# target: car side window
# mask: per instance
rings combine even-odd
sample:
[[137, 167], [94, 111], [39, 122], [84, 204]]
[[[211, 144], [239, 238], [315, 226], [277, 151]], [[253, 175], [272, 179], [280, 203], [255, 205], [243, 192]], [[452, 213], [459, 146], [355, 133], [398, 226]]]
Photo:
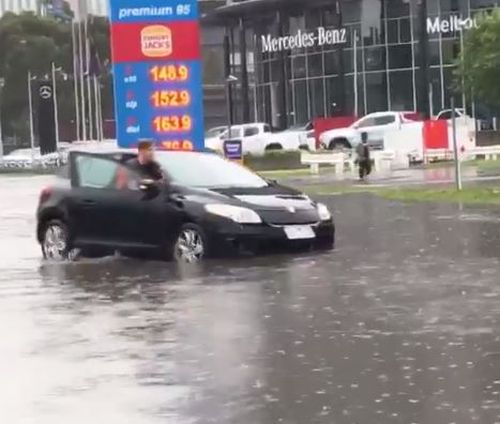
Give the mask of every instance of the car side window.
[[244, 132], [244, 136], [247, 137], [257, 135], [259, 133], [259, 129], [255, 127], [251, 127], [249, 128], [245, 128]]
[[372, 117], [368, 117], [370, 118], [365, 118], [360, 121], [359, 122], [357, 126], [358, 128], [362, 128], [372, 126], [376, 125], [375, 124], [375, 119]]
[[267, 124], [265, 125], [264, 126], [263, 132], [268, 133], [272, 132], [271, 131], [271, 127]]
[[451, 111], [447, 111], [442, 113], [438, 116], [438, 120], [447, 120], [451, 119], [452, 115], [452, 113]]
[[393, 123], [396, 121], [396, 117], [393, 115], [388, 115], [384, 116], [380, 116], [375, 118], [375, 126], [379, 126], [386, 125]]
[[115, 188], [115, 183], [119, 168], [124, 168], [116, 162], [108, 159], [83, 155], [81, 156], [77, 156], [75, 162], [78, 179], [80, 187], [104, 189], [105, 188]]

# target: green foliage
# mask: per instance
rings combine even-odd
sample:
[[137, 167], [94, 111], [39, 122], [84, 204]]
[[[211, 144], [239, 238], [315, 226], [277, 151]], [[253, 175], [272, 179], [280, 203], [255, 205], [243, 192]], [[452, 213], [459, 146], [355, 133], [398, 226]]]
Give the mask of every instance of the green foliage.
[[[40, 17], [30, 12], [18, 15], [11, 13], [7, 13], [0, 18], [0, 78], [4, 79], [5, 83], [0, 100], [1, 104], [3, 129], [6, 136], [12, 136], [27, 141], [29, 133], [29, 125], [27, 77], [29, 71], [37, 78], [50, 77], [52, 61], [62, 69], [62, 75], [67, 76], [63, 79], [60, 75], [58, 81], [59, 118], [62, 126], [69, 125], [74, 119], [75, 114], [74, 107], [72, 27], [70, 22], [65, 22], [48, 17]], [[93, 40], [102, 62], [105, 66], [109, 65], [109, 33], [108, 22], [105, 18], [91, 17], [88, 26], [89, 37]], [[103, 103], [111, 109], [111, 77], [103, 74], [101, 81], [104, 86], [103, 95]]]
[[500, 9], [496, 9], [491, 13], [482, 15], [478, 17], [479, 26], [470, 30], [465, 37], [464, 48], [460, 55], [459, 64], [457, 71], [457, 87], [463, 81], [467, 93], [473, 93], [474, 97], [484, 103], [492, 107], [496, 108], [500, 107]]
[[283, 169], [296, 169], [304, 167], [302, 166], [300, 160], [300, 152], [290, 151], [268, 151], [264, 156], [256, 156], [249, 154], [245, 154], [244, 161], [245, 165], [254, 170], [261, 171]]

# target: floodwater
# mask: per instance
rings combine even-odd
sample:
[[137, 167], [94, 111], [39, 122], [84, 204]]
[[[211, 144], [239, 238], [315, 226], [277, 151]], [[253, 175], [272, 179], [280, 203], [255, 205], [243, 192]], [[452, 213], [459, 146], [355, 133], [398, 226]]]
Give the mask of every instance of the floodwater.
[[230, 261], [206, 262], [202, 267], [178, 268], [173, 264], [112, 258], [59, 265], [42, 263], [34, 237], [34, 212], [37, 194], [47, 177], [0, 177], [0, 423], [104, 423], [329, 424], [418, 423], [441, 424], [500, 423], [500, 210], [464, 209], [455, 206], [405, 205], [361, 194], [324, 199], [334, 210], [338, 227], [338, 247], [334, 253], [287, 255]]

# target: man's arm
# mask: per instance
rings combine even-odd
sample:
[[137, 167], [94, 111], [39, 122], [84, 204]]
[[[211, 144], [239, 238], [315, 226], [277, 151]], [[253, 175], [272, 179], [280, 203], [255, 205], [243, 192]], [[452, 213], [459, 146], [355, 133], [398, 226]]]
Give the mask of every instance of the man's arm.
[[151, 177], [156, 181], [160, 182], [164, 182], [166, 178], [165, 179], [165, 175], [162, 170], [160, 165], [156, 162], [153, 162], [151, 168]]

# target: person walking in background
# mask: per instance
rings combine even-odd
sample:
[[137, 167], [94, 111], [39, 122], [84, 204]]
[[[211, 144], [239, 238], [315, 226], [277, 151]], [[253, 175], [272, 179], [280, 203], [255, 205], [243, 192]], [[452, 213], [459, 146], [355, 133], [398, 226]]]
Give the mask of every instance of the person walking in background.
[[359, 168], [359, 174], [360, 180], [364, 180], [371, 172], [371, 166], [370, 149], [368, 145], [368, 135], [365, 131], [361, 135], [361, 143], [356, 147], [357, 161]]

